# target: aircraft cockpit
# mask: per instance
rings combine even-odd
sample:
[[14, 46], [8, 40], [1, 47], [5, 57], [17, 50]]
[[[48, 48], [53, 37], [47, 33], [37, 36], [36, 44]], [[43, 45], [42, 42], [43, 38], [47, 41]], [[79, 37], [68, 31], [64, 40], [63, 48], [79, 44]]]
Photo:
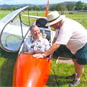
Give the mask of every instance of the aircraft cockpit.
[[[6, 51], [11, 52], [15, 52], [19, 50], [19, 54], [22, 53], [22, 49], [24, 40], [29, 37], [31, 36], [30, 33], [29, 28], [30, 26], [25, 24], [24, 22], [25, 20], [22, 20], [22, 19], [24, 15], [26, 20], [27, 19], [28, 22], [29, 17], [33, 17], [33, 18], [35, 17], [36, 19], [36, 16], [26, 15], [23, 14], [25, 13], [21, 13], [27, 8], [29, 7], [27, 6], [22, 8], [21, 8], [13, 12], [12, 12], [6, 16], [1, 20], [0, 21], [0, 45], [2, 48], [3, 49]], [[34, 21], [33, 25], [37, 25], [39, 27], [41, 36], [45, 38], [49, 41], [50, 46], [51, 46], [53, 37], [52, 34], [53, 33], [50, 26], [47, 27], [45, 26], [47, 22], [46, 17], [40, 17], [38, 18]]]

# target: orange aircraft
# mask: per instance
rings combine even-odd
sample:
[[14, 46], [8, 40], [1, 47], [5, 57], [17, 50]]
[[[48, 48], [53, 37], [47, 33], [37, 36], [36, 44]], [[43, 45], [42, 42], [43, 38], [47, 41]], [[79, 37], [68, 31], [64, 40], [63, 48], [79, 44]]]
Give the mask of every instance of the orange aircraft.
[[[42, 58], [44, 59], [40, 58], [38, 59], [34, 57], [31, 55], [27, 55], [22, 53], [22, 49], [24, 40], [30, 36], [29, 25], [25, 24], [23, 20], [22, 21], [22, 17], [25, 17], [23, 16], [30, 18], [28, 17], [33, 17], [38, 18], [34, 21], [33, 25], [37, 25], [39, 28], [41, 33], [43, 33], [43, 29], [45, 32], [47, 40], [48, 39], [50, 46], [51, 46], [53, 38], [53, 36], [55, 32], [52, 31], [50, 26], [46, 27], [45, 26], [46, 22], [47, 23], [46, 17], [48, 13], [49, 1], [50, 0], [48, 0], [46, 12], [45, 17], [32, 16], [28, 14], [27, 16], [26, 13], [26, 9], [30, 6], [26, 6], [15, 11], [9, 14], [2, 19], [0, 21], [0, 46], [6, 51], [11, 52], [15, 52], [19, 50], [17, 59], [14, 67], [13, 76], [13, 85], [11, 86], [16, 87], [43, 87], [45, 86], [49, 76], [51, 68], [52, 55], [51, 54], [49, 58]], [[22, 15], [22, 11], [23, 13], [25, 9], [25, 16], [24, 13]]]

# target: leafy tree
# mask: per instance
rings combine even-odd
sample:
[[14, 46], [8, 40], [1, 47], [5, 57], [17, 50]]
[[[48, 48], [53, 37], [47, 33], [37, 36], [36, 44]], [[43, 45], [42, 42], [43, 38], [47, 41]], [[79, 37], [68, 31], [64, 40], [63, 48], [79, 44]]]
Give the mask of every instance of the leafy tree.
[[34, 10], [40, 10], [40, 7], [38, 7], [35, 5], [31, 8]]
[[18, 10], [20, 7], [17, 7]]
[[59, 11], [61, 10], [61, 7], [62, 5], [58, 3], [56, 6], [56, 10]]
[[11, 10], [12, 12], [12, 8], [13, 7], [9, 6], [8, 5], [7, 10]]
[[66, 6], [62, 6], [62, 5], [58, 3], [56, 6], [54, 3], [50, 9], [52, 11], [56, 10], [59, 11], [63, 11], [67, 9]]
[[46, 7], [42, 7], [41, 10], [42, 11], [46, 10]]
[[84, 7], [84, 10], [87, 10], [87, 3]]
[[4, 8], [0, 8], [0, 10], [4, 10]]
[[21, 6], [20, 8], [24, 7], [25, 6]]
[[50, 9], [52, 11], [56, 10], [56, 5], [54, 3]]
[[62, 16], [64, 13], [63, 11], [67, 9], [66, 6], [62, 6], [60, 7], [61, 13]]
[[40, 11], [41, 8], [37, 6], [36, 10], [39, 11]]
[[60, 9], [62, 11], [66, 10], [67, 9], [66, 6], [61, 6]]
[[79, 1], [74, 5], [76, 5], [75, 10], [83, 10], [84, 5], [83, 4], [81, 1]]
[[32, 10], [32, 7], [30, 7], [28, 8], [26, 9], [30, 11]]
[[70, 11], [74, 9], [74, 4], [70, 3], [67, 3], [66, 6], [69, 12]]
[[13, 10], [16, 10], [18, 8], [14, 7], [13, 6]]

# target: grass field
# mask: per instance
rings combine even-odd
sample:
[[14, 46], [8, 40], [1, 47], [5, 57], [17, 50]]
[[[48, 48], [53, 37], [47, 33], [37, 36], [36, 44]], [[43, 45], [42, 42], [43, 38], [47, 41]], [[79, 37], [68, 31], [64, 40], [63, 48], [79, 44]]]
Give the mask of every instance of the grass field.
[[[52, 67], [51, 70], [49, 78], [47, 82], [46, 87], [58, 87], [58, 83], [60, 86], [61, 87], [68, 87], [70, 82], [73, 80], [67, 80], [66, 81], [65, 76], [70, 75], [74, 73], [74, 66], [72, 65], [62, 63], [56, 64], [56, 60], [58, 56], [65, 57], [69, 57], [70, 59], [71, 55], [70, 57], [70, 52], [65, 46], [61, 46], [58, 51], [58, 53], [53, 55]], [[14, 66], [17, 56], [17, 52], [13, 53], [6, 52], [0, 48], [0, 87], [10, 87], [12, 86], [12, 82], [13, 72]], [[81, 13], [77, 14], [65, 14], [66, 16], [79, 22], [87, 29], [87, 14], [81, 14], [83, 13], [79, 14]], [[85, 64], [85, 70], [83, 75], [81, 79], [81, 84], [76, 87], [87, 87], [87, 67]], [[0, 11], [0, 20], [6, 15], [10, 13], [10, 11]], [[44, 12], [40, 12], [39, 15], [40, 16], [44, 16], [45, 14]], [[36, 15], [38, 14], [34, 12], [30, 12], [30, 15]]]

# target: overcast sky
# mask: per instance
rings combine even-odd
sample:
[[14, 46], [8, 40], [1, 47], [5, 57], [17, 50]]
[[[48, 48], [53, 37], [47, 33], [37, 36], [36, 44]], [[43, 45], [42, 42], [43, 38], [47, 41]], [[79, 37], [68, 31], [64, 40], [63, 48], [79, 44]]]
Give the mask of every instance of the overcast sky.
[[[48, 0], [0, 0], [0, 5], [4, 4], [8, 4], [10, 5], [13, 4], [11, 5], [20, 4], [39, 4], [37, 5], [47, 4], [47, 2]], [[87, 3], [87, 0], [49, 0], [50, 5], [51, 4], [60, 3], [60, 2], [69, 1], [75, 1], [75, 2], [79, 1]]]

